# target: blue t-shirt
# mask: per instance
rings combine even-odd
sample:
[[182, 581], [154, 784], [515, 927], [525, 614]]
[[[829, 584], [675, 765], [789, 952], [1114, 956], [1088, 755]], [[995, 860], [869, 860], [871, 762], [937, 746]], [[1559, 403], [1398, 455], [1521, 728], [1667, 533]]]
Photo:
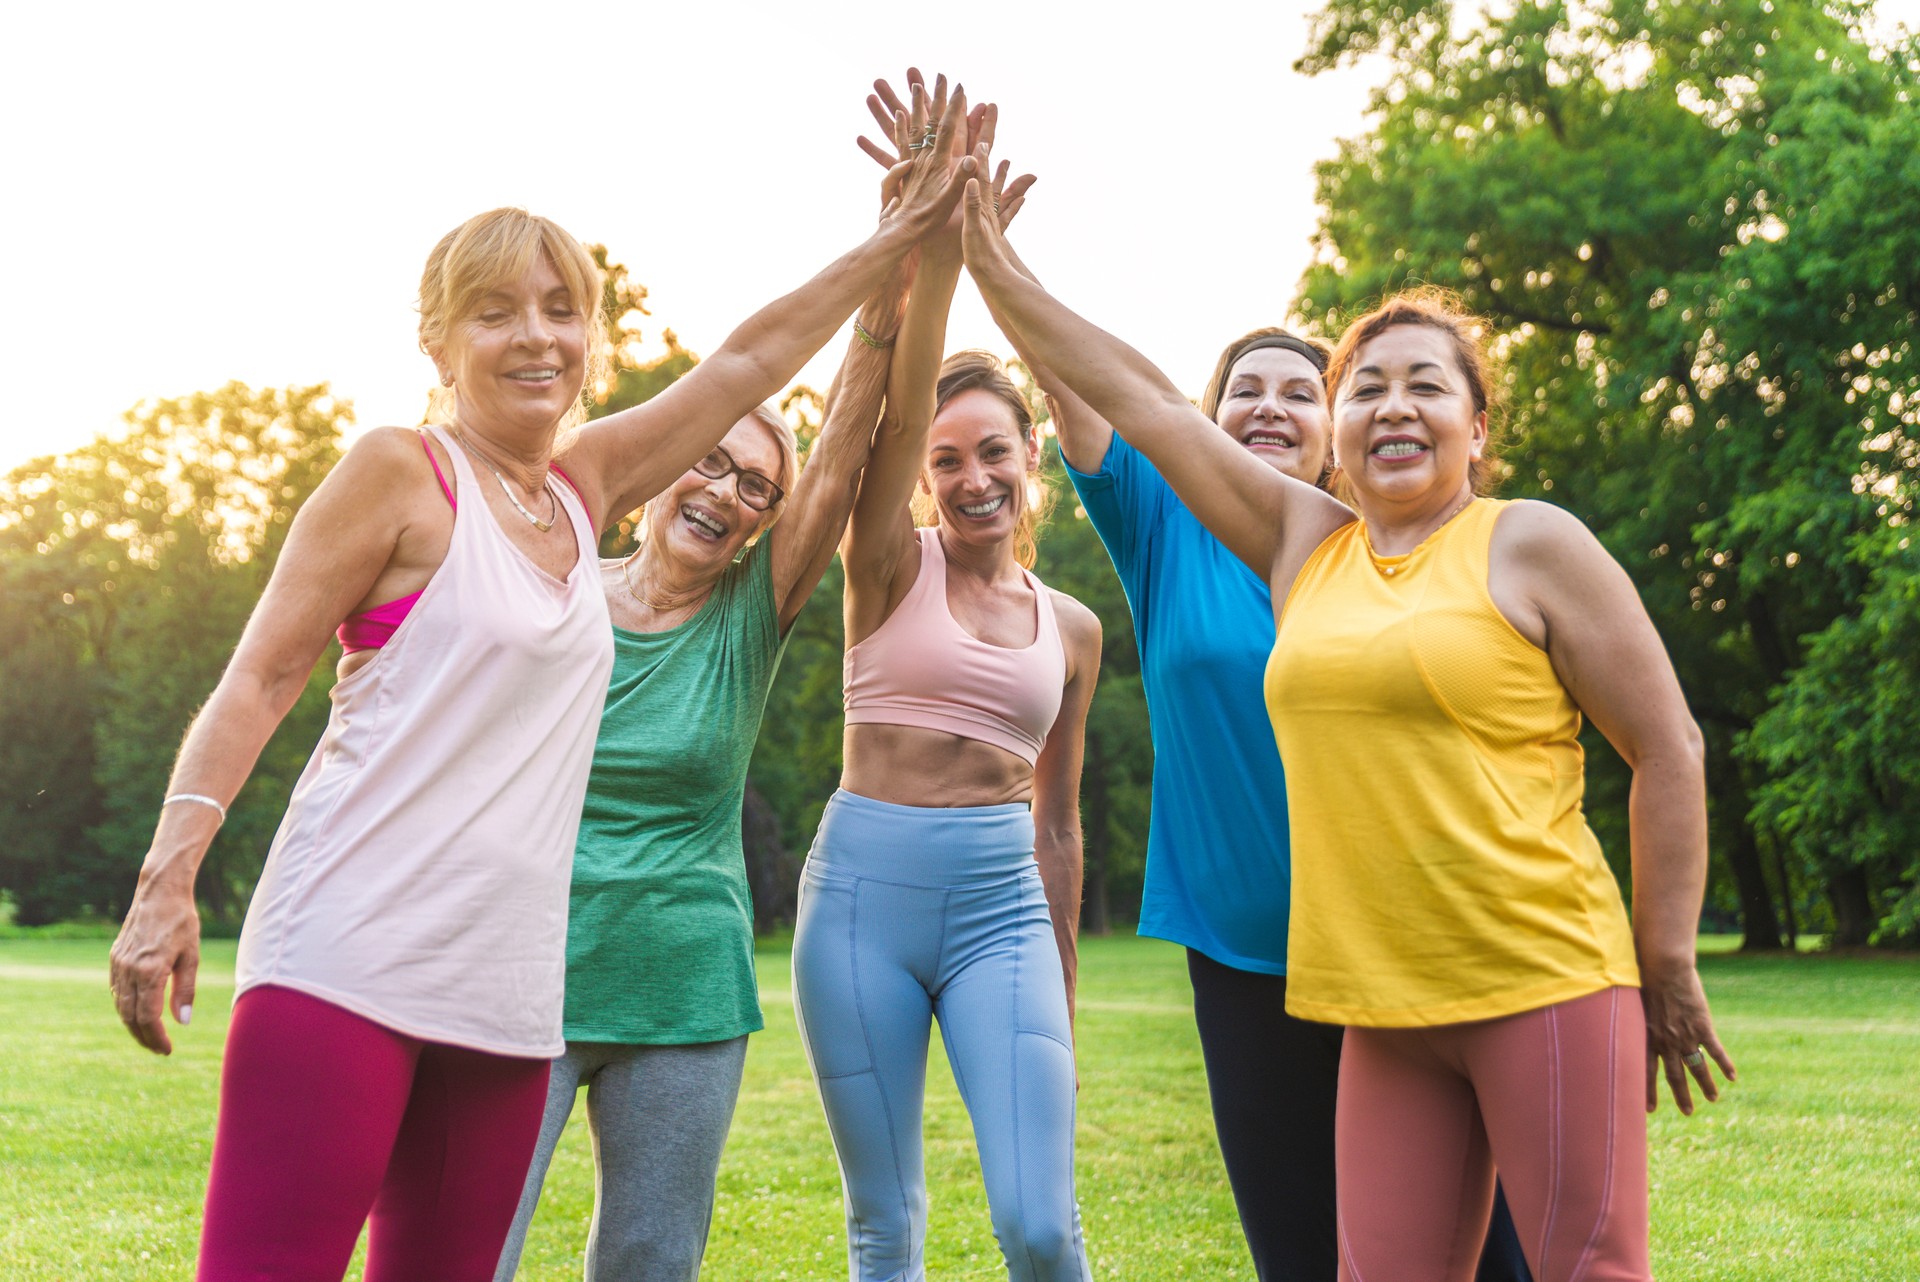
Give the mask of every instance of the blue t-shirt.
[[1097, 473], [1066, 468], [1089, 518], [1111, 555], [1134, 616], [1154, 751], [1150, 825], [1139, 933], [1183, 944], [1225, 965], [1259, 973], [1284, 974], [1290, 897], [1290, 847], [1284, 777], [1263, 692], [1264, 672], [1275, 634], [1269, 587], [1199, 523], [1149, 461], [1116, 435]]

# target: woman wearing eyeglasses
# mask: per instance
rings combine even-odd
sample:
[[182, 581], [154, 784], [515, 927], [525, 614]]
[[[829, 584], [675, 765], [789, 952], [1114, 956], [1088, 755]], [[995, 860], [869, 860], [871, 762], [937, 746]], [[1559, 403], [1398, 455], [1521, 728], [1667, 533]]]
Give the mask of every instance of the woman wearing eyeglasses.
[[742, 1077], [748, 1034], [763, 1028], [752, 959], [752, 909], [743, 856], [742, 805], [748, 767], [785, 636], [834, 555], [872, 439], [911, 269], [904, 264], [866, 303], [829, 402], [824, 429], [801, 469], [793, 429], [764, 405], [737, 422], [717, 447], [645, 507], [632, 556], [602, 562], [601, 578], [613, 626], [615, 657], [583, 811], [572, 871], [564, 1019], [566, 1053], [554, 1063], [539, 1141], [496, 1277], [514, 1276], [547, 1169], [581, 1086], [586, 1088], [596, 1167], [596, 1208], [587, 1243], [586, 1278], [693, 1279], [698, 1273], [712, 1212], [717, 1169]]

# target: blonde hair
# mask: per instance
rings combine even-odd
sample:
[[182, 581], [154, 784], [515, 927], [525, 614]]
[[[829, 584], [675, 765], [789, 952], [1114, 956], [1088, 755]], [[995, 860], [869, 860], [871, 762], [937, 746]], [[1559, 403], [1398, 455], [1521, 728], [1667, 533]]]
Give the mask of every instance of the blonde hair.
[[[957, 395], [974, 390], [986, 391], [1000, 401], [1010, 410], [1028, 455], [1029, 468], [1021, 494], [1021, 508], [1013, 535], [1013, 550], [1017, 562], [1029, 570], [1037, 561], [1037, 531], [1053, 505], [1054, 493], [1038, 470], [1040, 446], [1029, 404], [998, 358], [985, 351], [969, 350], [953, 354], [943, 362], [936, 387], [936, 413]], [[916, 525], [937, 524], [937, 506], [929, 495], [917, 491], [911, 504]]]
[[[473, 313], [484, 296], [501, 284], [521, 277], [543, 256], [560, 276], [574, 309], [587, 319], [587, 366], [580, 396], [562, 420], [563, 431], [578, 425], [586, 416], [585, 396], [610, 377], [612, 350], [604, 304], [604, 277], [587, 250], [570, 234], [550, 220], [513, 207], [503, 207], [474, 216], [443, 237], [428, 257], [420, 282], [418, 339], [421, 350], [431, 355], [444, 349], [453, 326]], [[433, 390], [425, 418], [430, 422], [451, 422], [457, 401], [453, 388], [439, 387]]]

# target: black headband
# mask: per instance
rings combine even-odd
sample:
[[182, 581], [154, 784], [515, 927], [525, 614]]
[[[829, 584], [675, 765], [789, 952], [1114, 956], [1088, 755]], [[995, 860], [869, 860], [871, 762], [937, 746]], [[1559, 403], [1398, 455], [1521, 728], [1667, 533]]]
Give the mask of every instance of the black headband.
[[1309, 361], [1320, 374], [1325, 374], [1328, 363], [1327, 355], [1302, 339], [1289, 335], [1268, 335], [1250, 342], [1235, 355], [1234, 363], [1252, 351], [1267, 348], [1271, 348], [1291, 351], [1301, 355]]

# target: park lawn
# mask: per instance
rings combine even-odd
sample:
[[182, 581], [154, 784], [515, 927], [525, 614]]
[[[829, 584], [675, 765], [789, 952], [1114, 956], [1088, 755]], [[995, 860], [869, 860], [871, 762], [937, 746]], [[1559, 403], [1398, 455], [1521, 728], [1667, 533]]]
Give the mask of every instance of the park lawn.
[[[1719, 1024], [1743, 1077], [1720, 1104], [1686, 1120], [1665, 1102], [1651, 1127], [1655, 1272], [1669, 1279], [1838, 1281], [1920, 1278], [1920, 958], [1706, 956], [1702, 965]], [[68, 1280], [173, 1279], [189, 1276], [213, 1127], [219, 1052], [231, 996], [232, 943], [211, 942], [195, 1020], [168, 1061], [137, 1051], [113, 1019], [104, 986], [105, 940], [0, 939], [0, 1016], [8, 1033], [0, 1093], [0, 1277]], [[1251, 1278], [1214, 1143], [1180, 949], [1118, 936], [1083, 940], [1078, 1193], [1098, 1279]], [[768, 1029], [753, 1039], [703, 1277], [715, 1282], [845, 1277], [838, 1179], [822, 1118], [793, 1028], [785, 945], [775, 941], [758, 954]], [[968, 1128], [936, 1040], [928, 1109], [929, 1273], [940, 1281], [1002, 1278]], [[520, 1276], [537, 1281], [577, 1278], [591, 1202], [590, 1157], [583, 1122], [563, 1138]]]

